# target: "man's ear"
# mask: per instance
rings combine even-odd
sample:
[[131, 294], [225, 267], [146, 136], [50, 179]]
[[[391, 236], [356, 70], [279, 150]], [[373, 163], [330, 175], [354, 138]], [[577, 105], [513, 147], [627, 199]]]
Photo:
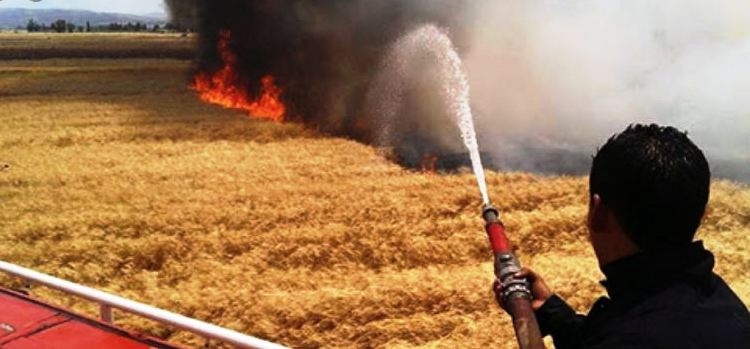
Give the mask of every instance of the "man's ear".
[[588, 213], [587, 222], [589, 229], [592, 233], [604, 231], [606, 229], [607, 221], [607, 215], [606, 208], [602, 203], [601, 198], [598, 194], [594, 193], [590, 198], [589, 205], [589, 209]]

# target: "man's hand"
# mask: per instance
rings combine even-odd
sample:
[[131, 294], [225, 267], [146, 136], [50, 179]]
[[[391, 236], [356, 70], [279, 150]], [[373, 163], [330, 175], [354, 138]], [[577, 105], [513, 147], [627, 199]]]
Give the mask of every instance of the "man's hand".
[[[530, 286], [533, 298], [531, 304], [534, 311], [538, 310], [553, 294], [540, 275], [528, 268], [523, 267], [522, 270], [514, 275], [517, 278], [526, 278]], [[493, 290], [495, 293], [495, 297], [497, 302], [500, 307], [507, 311], [504, 306], [502, 298], [502, 286], [498, 280], [495, 280], [493, 284]]]

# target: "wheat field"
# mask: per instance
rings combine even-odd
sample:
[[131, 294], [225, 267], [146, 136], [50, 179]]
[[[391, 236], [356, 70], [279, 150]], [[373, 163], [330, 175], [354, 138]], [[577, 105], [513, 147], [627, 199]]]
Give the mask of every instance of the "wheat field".
[[[11, 166], [0, 172], [0, 259], [297, 348], [516, 348], [509, 319], [496, 307], [489, 287], [493, 278], [491, 258], [479, 213], [481, 204], [472, 173], [430, 174], [407, 170], [390, 163], [380, 151], [347, 139], [326, 137], [297, 125], [253, 121], [238, 112], [201, 103], [186, 86], [189, 61], [163, 59], [56, 59], [39, 61], [0, 60], [0, 162]], [[521, 261], [542, 273], [551, 287], [582, 312], [604, 291], [598, 283], [601, 277], [583, 225], [586, 203], [587, 178], [489, 172], [490, 195], [501, 211]], [[699, 236], [717, 256], [718, 270], [746, 303], [750, 302], [750, 190], [746, 185], [717, 180], [713, 185], [709, 210]], [[203, 345], [202, 339], [117, 312], [117, 324], [191, 346]], [[34, 295], [94, 316], [98, 310], [91, 304], [41, 288], [33, 288]], [[19, 287], [20, 281], [5, 277], [2, 284]]]

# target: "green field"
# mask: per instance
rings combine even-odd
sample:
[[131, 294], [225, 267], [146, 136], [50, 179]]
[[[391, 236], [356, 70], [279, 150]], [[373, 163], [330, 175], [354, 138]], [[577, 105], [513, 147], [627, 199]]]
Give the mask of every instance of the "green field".
[[[509, 320], [496, 306], [491, 294], [492, 266], [479, 212], [480, 203], [474, 177], [467, 172], [434, 175], [402, 169], [387, 160], [377, 149], [346, 139], [326, 137], [295, 124], [278, 124], [252, 120], [242, 113], [201, 103], [187, 85], [190, 61], [165, 58], [85, 59], [60, 58], [45, 60], [0, 60], [0, 162], [12, 166], [0, 172], [0, 259], [295, 347], [516, 348]], [[489, 172], [490, 195], [502, 211], [521, 260], [543, 274], [552, 288], [583, 312], [604, 291], [598, 283], [601, 277], [583, 225], [586, 208], [586, 178]], [[746, 303], [750, 302], [750, 190], [744, 185], [722, 181], [714, 183], [709, 212], [699, 235], [717, 255], [718, 269]], [[200, 346], [201, 339], [117, 312], [118, 324], [186, 344]], [[96, 306], [37, 287], [32, 294], [95, 316]], [[182, 46], [182, 38], [176, 36], [162, 45]], [[21, 281], [3, 277], [5, 285], [20, 286]]]

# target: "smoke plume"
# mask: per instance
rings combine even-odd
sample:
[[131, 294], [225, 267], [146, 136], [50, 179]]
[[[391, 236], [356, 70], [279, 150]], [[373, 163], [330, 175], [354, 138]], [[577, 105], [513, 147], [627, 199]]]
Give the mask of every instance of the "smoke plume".
[[[215, 46], [222, 30], [232, 31], [231, 47], [238, 57], [242, 81], [251, 93], [258, 93], [262, 76], [273, 75], [284, 92], [282, 96], [290, 118], [327, 132], [375, 144], [381, 125], [366, 101], [393, 43], [412, 29], [430, 23], [448, 32], [464, 59], [469, 78], [480, 146], [490, 167], [551, 173], [585, 173], [590, 165], [590, 156], [607, 137], [634, 122], [659, 122], [687, 130], [695, 142], [704, 149], [717, 175], [750, 181], [750, 99], [744, 96], [750, 89], [750, 3], [740, 0], [595, 1], [591, 0], [473, 1], [433, 0], [314, 0], [221, 0], [167, 1], [174, 20], [199, 27], [201, 41], [197, 70], [216, 71], [222, 63]], [[402, 164], [415, 167], [426, 153], [437, 154], [445, 168], [468, 163], [458, 132], [435, 86], [440, 79], [428, 54], [409, 66], [414, 69], [396, 77], [409, 87], [394, 128], [400, 131], [391, 145]]]
[[199, 13], [198, 10], [198, 0], [164, 0], [167, 7], [170, 13], [170, 21], [179, 28], [193, 29], [197, 26]]
[[589, 155], [608, 137], [633, 122], [655, 122], [672, 125], [686, 131], [707, 155], [716, 175], [750, 181], [750, 99], [744, 97], [750, 90], [750, 3], [741, 0], [593, 1], [578, 0], [566, 1], [537, 0], [533, 1], [483, 1], [471, 37], [472, 49], [465, 58], [471, 80], [474, 106], [483, 135], [483, 147], [490, 152], [497, 166], [516, 169], [584, 173], [590, 164]]

